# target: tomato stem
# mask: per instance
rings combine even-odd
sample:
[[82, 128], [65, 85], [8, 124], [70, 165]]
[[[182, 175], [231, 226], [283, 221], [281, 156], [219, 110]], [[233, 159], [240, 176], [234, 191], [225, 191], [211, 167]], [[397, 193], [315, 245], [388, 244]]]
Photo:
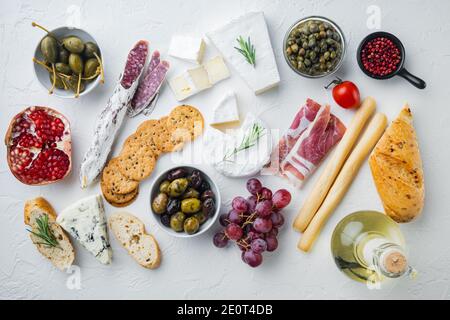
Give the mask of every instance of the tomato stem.
[[332, 85], [338, 85], [342, 83], [343, 82], [342, 79], [341, 79], [338, 77], [337, 76], [335, 80], [334, 80], [326, 86], [323, 88], [327, 89]]

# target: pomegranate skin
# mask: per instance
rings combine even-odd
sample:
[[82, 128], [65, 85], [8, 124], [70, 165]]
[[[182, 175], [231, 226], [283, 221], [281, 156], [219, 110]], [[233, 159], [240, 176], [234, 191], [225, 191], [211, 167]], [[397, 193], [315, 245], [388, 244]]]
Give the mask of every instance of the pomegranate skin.
[[[27, 185], [40, 186], [57, 182], [67, 177], [71, 173], [72, 165], [72, 158], [71, 133], [70, 124], [67, 118], [59, 112], [51, 108], [43, 106], [32, 106], [25, 109], [13, 117], [6, 132], [4, 141], [7, 148], [7, 162], [11, 172], [17, 180]], [[37, 181], [29, 181], [13, 170], [14, 165], [11, 153], [12, 149], [16, 147], [14, 143], [14, 129], [19, 120], [24, 118], [25, 115], [28, 115], [36, 111], [43, 111], [48, 115], [52, 116], [61, 120], [64, 125], [64, 129], [61, 140], [57, 143], [57, 147], [44, 148], [40, 149], [36, 149], [33, 151], [38, 151], [37, 154], [39, 154], [45, 150], [53, 149], [62, 151], [67, 156], [68, 160], [67, 169], [63, 176], [52, 179], [48, 179], [36, 182]]]

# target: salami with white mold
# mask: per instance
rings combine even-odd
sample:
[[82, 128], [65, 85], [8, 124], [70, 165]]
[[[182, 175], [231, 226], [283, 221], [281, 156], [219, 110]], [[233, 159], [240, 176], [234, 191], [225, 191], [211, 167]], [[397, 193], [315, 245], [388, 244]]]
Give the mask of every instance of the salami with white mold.
[[[154, 99], [158, 93], [163, 82], [164, 82], [165, 78], [170, 66], [167, 61], [163, 61], [155, 66], [156, 63], [159, 59], [159, 53], [155, 59], [152, 58], [150, 62], [147, 70], [146, 75], [141, 81], [128, 109], [128, 114], [131, 118], [141, 113], [143, 110], [148, 108], [152, 104], [154, 108], [154, 103], [151, 102], [156, 102]], [[146, 112], [147, 115], [150, 112]]]
[[136, 91], [143, 70], [148, 56], [149, 49], [148, 41], [141, 40], [137, 42], [128, 55], [123, 74], [120, 77], [117, 85], [105, 108], [99, 116], [96, 122], [93, 141], [85, 155], [81, 165], [80, 176], [81, 187], [84, 188], [91, 184], [98, 177], [104, 166], [111, 150], [112, 145], [126, 114], [127, 108]]

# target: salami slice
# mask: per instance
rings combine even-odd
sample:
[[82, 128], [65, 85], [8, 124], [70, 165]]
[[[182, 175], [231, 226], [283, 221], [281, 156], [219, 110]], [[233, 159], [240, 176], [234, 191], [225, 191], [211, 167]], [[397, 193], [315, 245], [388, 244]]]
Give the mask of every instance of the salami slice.
[[138, 80], [146, 61], [148, 54], [148, 42], [141, 39], [129, 53], [123, 75], [121, 81], [121, 85], [126, 89], [130, 88], [134, 81]]
[[156, 49], [153, 53], [149, 63], [143, 74], [142, 79], [145, 79], [150, 72], [160, 63], [160, 52], [157, 50]]
[[94, 137], [91, 144], [82, 161], [80, 172], [80, 177], [81, 187], [84, 188], [91, 184], [98, 176], [102, 170], [105, 164], [116, 136], [121, 126], [127, 111], [127, 107], [135, 93], [148, 55], [148, 42], [141, 39], [133, 48], [128, 55], [123, 74], [121, 75], [112, 95], [108, 101], [106, 106], [102, 111], [97, 119], [95, 126]]
[[142, 112], [152, 101], [154, 99], [160, 88], [170, 67], [169, 63], [167, 61], [163, 61], [153, 68], [141, 82], [131, 102], [131, 106], [128, 110], [128, 115], [132, 117]]

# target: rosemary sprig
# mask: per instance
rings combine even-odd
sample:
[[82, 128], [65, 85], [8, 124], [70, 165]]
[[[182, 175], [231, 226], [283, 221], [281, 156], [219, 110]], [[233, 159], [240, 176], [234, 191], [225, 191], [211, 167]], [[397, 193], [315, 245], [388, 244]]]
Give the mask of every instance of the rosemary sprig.
[[26, 230], [28, 231], [34, 235], [42, 240], [42, 242], [38, 242], [35, 244], [41, 244], [50, 247], [60, 248], [60, 247], [55, 237], [49, 227], [48, 215], [44, 214], [36, 219], [37, 228], [37, 232], [35, 232], [31, 230]]
[[239, 43], [239, 48], [237, 47], [233, 47], [245, 57], [246, 61], [254, 67], [256, 66], [256, 50], [254, 46], [251, 42], [249, 36], [246, 42], [241, 35], [235, 40]]
[[265, 135], [265, 128], [259, 124], [258, 123], [254, 123], [250, 131], [245, 134], [240, 143], [238, 147], [236, 147], [227, 155], [225, 155], [222, 161], [229, 161], [228, 159], [234, 155], [239, 152], [247, 149], [255, 145], [259, 139]]

